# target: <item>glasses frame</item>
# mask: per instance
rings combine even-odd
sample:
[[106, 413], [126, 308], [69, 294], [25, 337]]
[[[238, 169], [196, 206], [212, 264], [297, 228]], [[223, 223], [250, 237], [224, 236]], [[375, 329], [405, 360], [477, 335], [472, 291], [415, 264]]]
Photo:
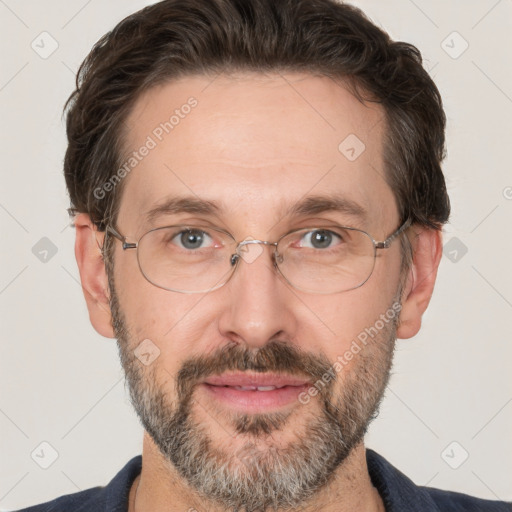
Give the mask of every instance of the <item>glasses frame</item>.
[[250, 244], [260, 244], [276, 247], [273, 256], [273, 263], [275, 268], [285, 281], [291, 286], [296, 289], [307, 293], [322, 294], [342, 293], [356, 289], [364, 285], [370, 278], [374, 271], [377, 252], [379, 250], [388, 249], [393, 241], [409, 227], [412, 223], [411, 219], [407, 218], [400, 226], [383, 241], [377, 241], [367, 232], [361, 229], [342, 225], [329, 226], [332, 228], [341, 228], [360, 232], [367, 236], [373, 244], [374, 250], [374, 260], [371, 272], [365, 280], [357, 286], [336, 292], [320, 292], [308, 290], [295, 286], [282, 272], [277, 261], [279, 255], [276, 248], [282, 239], [294, 233], [307, 229], [310, 231], [328, 229], [327, 225], [323, 227], [300, 228], [292, 230], [284, 234], [275, 242], [252, 239], [246, 239], [238, 242], [232, 234], [222, 228], [214, 227], [210, 227], [210, 229], [223, 233], [231, 238], [236, 245], [235, 252], [231, 255], [230, 262], [232, 266], [229, 277], [220, 284], [215, 285], [207, 290], [189, 291], [178, 290], [165, 287], [157, 284], [150, 280], [141, 267], [138, 250], [140, 242], [145, 236], [154, 231], [176, 227], [196, 229], [204, 228], [207, 226], [190, 226], [186, 224], [168, 225], [150, 229], [138, 238], [137, 242], [127, 242], [128, 237], [123, 235], [111, 225], [106, 225], [106, 234], [111, 234], [113, 237], [122, 242], [122, 250], [136, 249], [138, 266], [141, 273], [146, 280], [154, 286], [169, 291], [186, 294], [205, 293], [218, 289], [226, 284], [234, 274], [239, 262], [242, 258], [240, 253], [243, 247]]

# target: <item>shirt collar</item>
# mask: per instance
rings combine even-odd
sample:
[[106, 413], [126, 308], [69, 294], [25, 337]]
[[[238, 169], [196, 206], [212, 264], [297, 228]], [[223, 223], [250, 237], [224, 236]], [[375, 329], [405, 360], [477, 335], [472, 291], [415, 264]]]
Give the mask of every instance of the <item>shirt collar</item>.
[[127, 512], [128, 508], [128, 500], [131, 487], [134, 481], [141, 472], [142, 466], [142, 456], [138, 455], [131, 459], [119, 473], [114, 477], [105, 490], [107, 491], [105, 501], [104, 512]]
[[441, 512], [432, 499], [427, 491], [420, 487], [415, 485], [412, 481], [380, 455], [370, 449], [366, 449], [367, 466], [372, 483], [378, 491], [384, 503], [387, 512]]

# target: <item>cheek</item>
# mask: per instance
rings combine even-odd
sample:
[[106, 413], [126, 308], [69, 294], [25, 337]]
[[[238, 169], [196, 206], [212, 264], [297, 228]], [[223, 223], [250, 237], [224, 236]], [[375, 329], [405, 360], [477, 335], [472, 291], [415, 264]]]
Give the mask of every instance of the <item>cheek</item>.
[[219, 341], [214, 337], [215, 318], [216, 314], [204, 294], [182, 294], [161, 289], [148, 282], [142, 275], [138, 267], [134, 269], [119, 269], [116, 289], [119, 299], [120, 307], [131, 335], [131, 344], [135, 346], [145, 339], [149, 339], [158, 346], [163, 363], [166, 368], [173, 368], [182, 360], [195, 354], [203, 354], [210, 349], [203, 344], [209, 340], [211, 345], [215, 345], [214, 340]]
[[392, 308], [395, 295], [398, 289], [399, 265], [393, 269], [389, 269], [385, 276], [373, 275], [371, 279], [361, 287], [344, 293], [325, 296], [303, 296], [304, 309], [297, 313], [301, 326], [299, 330], [300, 341], [304, 344], [305, 351], [320, 351], [326, 355], [330, 361], [334, 361], [348, 349], [353, 341], [367, 329], [375, 325], [383, 314], [390, 318], [396, 318], [396, 309]]

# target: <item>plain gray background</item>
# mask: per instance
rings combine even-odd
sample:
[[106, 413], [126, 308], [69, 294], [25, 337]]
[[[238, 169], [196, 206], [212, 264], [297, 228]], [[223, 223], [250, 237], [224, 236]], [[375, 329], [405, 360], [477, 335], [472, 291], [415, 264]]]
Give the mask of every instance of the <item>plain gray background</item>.
[[[14, 509], [108, 482], [132, 456], [141, 452], [142, 430], [128, 400], [115, 342], [101, 338], [90, 326], [73, 253], [74, 234], [67, 217], [68, 202], [62, 175], [62, 161], [66, 146], [62, 106], [73, 89], [76, 69], [96, 41], [126, 15], [150, 3], [140, 0], [47, 0], [0, 0], [2, 52], [0, 76], [0, 102], [2, 125], [0, 216], [2, 243], [0, 274], [1, 336], [0, 373], [0, 510]], [[443, 96], [448, 118], [448, 157], [444, 166], [453, 209], [451, 221], [445, 228], [445, 250], [434, 295], [420, 334], [411, 340], [399, 340], [392, 379], [379, 417], [372, 425], [367, 443], [419, 484], [460, 491], [487, 498], [512, 500], [512, 382], [510, 369], [512, 330], [512, 273], [510, 268], [512, 203], [512, 173], [510, 160], [512, 104], [512, 74], [509, 54], [512, 42], [512, 0], [493, 0], [361, 0], [355, 3], [395, 38], [417, 44]]]

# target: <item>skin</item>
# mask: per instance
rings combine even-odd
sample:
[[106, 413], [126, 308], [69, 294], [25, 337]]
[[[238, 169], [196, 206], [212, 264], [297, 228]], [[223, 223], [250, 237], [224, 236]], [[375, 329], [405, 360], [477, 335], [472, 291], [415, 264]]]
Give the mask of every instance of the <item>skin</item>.
[[[264, 76], [246, 72], [237, 76], [187, 77], [151, 89], [138, 99], [125, 124], [129, 127], [125, 142], [127, 153], [140, 147], [152, 131], [192, 95], [199, 104], [151, 151], [124, 180], [117, 229], [133, 242], [152, 227], [204, 219], [231, 232], [238, 241], [249, 237], [272, 241], [293, 228], [332, 222], [363, 228], [377, 240], [383, 240], [398, 227], [400, 219], [392, 190], [384, 179], [382, 146], [386, 125], [380, 105], [359, 103], [345, 88], [327, 78], [295, 73]], [[361, 287], [344, 293], [324, 295], [305, 293], [289, 287], [273, 270], [268, 248], [251, 264], [241, 264], [229, 282], [214, 292], [189, 295], [166, 291], [150, 284], [139, 271], [135, 251], [124, 251], [116, 241], [114, 275], [120, 304], [134, 340], [151, 339], [161, 350], [155, 363], [155, 378], [166, 386], [170, 400], [177, 395], [169, 375], [175, 375], [187, 356], [207, 354], [231, 341], [255, 350], [277, 337], [312, 354], [323, 354], [332, 362], [348, 349], [352, 340], [389, 308], [400, 282], [400, 242], [394, 242], [388, 250], [379, 251], [372, 277]], [[148, 433], [144, 435], [142, 472], [129, 494], [132, 509], [137, 486], [136, 511], [221, 510], [197, 498], [164, 459]], [[442, 252], [440, 232], [413, 225], [407, 232], [414, 252], [413, 264], [406, 275], [397, 337], [404, 339], [416, 335], [431, 297]], [[97, 232], [86, 213], [75, 218], [77, 233], [75, 252], [92, 325], [102, 336], [113, 338], [107, 276], [98, 246], [102, 244], [104, 233]], [[304, 509], [331, 512], [384, 510], [383, 504], [368, 475], [364, 446], [361, 442], [339, 468], [330, 484]], [[329, 195], [335, 190], [363, 206], [368, 211], [367, 220], [350, 219], [335, 212], [323, 212], [313, 216], [290, 218], [285, 210], [309, 195]], [[233, 428], [226, 410], [210, 402], [198, 391], [194, 397], [201, 406], [194, 410], [197, 419], [207, 425], [217, 448], [226, 452], [243, 446], [245, 436], [226, 436]], [[221, 203], [225, 208], [213, 218], [191, 213], [160, 217], [148, 225], [143, 214], [165, 198], [179, 195], [191, 195]], [[320, 401], [312, 400], [306, 405], [296, 406], [285, 427], [271, 437], [276, 446], [288, 446], [318, 409]], [[367, 148], [355, 161], [349, 161], [337, 148], [349, 134], [356, 134]], [[353, 361], [342, 371], [353, 372]]]

